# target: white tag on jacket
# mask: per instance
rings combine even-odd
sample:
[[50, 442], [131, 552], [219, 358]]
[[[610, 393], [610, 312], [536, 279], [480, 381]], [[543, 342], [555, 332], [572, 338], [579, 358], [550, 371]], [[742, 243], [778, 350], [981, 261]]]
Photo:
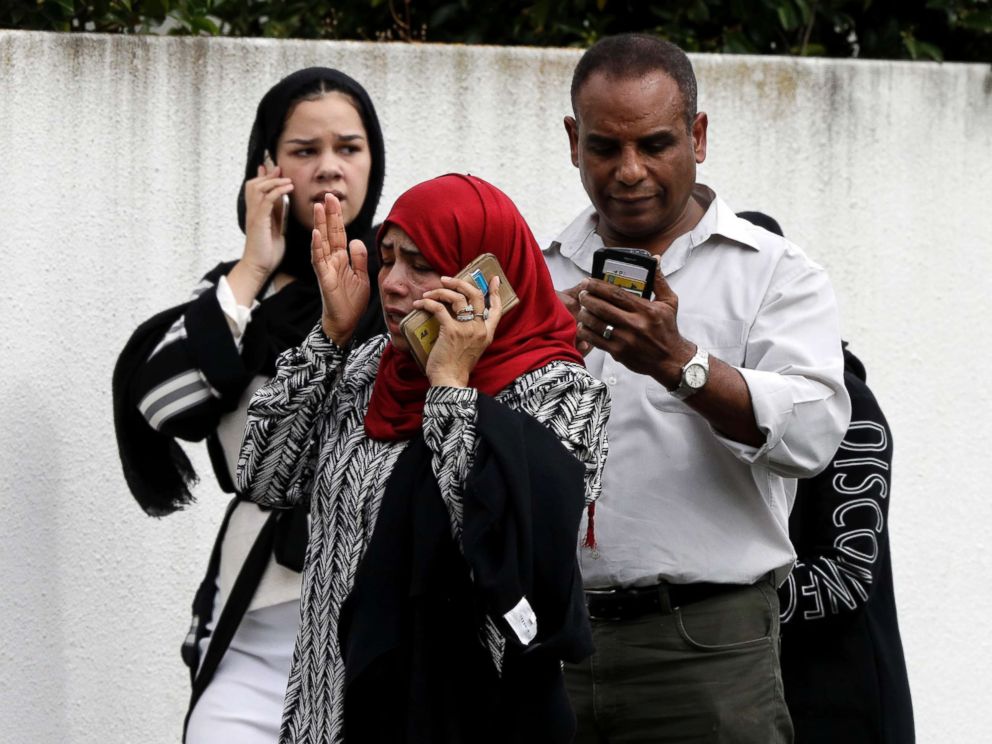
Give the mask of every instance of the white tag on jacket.
[[526, 597], [522, 597], [515, 607], [504, 614], [504, 618], [523, 645], [528, 645], [537, 635], [537, 618]]

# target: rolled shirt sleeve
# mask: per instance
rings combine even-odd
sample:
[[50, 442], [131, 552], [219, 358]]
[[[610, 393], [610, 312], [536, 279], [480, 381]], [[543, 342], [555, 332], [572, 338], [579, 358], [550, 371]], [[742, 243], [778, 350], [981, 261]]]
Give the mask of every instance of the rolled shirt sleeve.
[[811, 477], [826, 467], [841, 441], [850, 419], [850, 400], [844, 384], [842, 350], [839, 342], [839, 323], [833, 291], [824, 271], [815, 265], [772, 285], [750, 330], [746, 350], [745, 365], [736, 367], [749, 387], [756, 424], [767, 437], [759, 449], [727, 439], [714, 432], [720, 442], [747, 464], [764, 463], [775, 474], [792, 478]]

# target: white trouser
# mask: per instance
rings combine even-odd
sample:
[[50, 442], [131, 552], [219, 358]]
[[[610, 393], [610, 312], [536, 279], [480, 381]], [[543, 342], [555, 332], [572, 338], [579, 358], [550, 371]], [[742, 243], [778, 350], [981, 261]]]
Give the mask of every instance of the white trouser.
[[[211, 682], [198, 701], [190, 717], [187, 731], [186, 744], [277, 744], [282, 715], [284, 699], [295, 641], [300, 619], [299, 599], [246, 612]], [[201, 648], [201, 658], [207, 649]]]

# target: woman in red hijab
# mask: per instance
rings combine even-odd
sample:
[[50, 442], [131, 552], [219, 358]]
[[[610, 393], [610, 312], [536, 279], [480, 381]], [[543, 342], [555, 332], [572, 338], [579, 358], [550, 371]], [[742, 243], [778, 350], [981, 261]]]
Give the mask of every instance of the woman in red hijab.
[[[607, 391], [586, 371], [574, 346], [575, 324], [556, 296], [538, 246], [514, 203], [493, 185], [472, 176], [446, 175], [415, 186], [399, 198], [377, 235], [382, 267], [377, 278], [388, 333], [355, 347], [351, 337], [369, 296], [366, 247], [358, 240], [345, 245], [339, 206], [331, 194], [316, 208], [312, 255], [323, 298], [323, 319], [306, 340], [279, 360], [276, 378], [253, 396], [239, 467], [240, 488], [254, 501], [276, 509], [310, 503], [311, 535], [304, 571], [300, 627], [285, 705], [281, 742], [346, 742], [571, 741], [575, 725], [561, 679], [561, 662], [589, 655], [592, 646], [575, 559], [580, 513], [598, 496], [606, 449]], [[488, 276], [489, 298], [473, 283], [452, 278], [469, 262], [486, 251], [496, 256], [520, 303], [504, 316], [496, 277]], [[437, 318], [441, 329], [422, 373], [400, 329], [401, 318], [418, 308]]]

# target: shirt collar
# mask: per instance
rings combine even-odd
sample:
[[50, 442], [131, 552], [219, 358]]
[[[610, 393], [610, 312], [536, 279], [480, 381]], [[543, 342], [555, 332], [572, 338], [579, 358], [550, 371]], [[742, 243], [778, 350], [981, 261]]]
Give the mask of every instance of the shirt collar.
[[591, 205], [584, 210], [569, 224], [552, 245], [557, 243], [560, 253], [570, 260], [587, 273], [591, 273], [594, 252], [603, 246], [603, 241], [596, 231], [598, 216], [594, 207]]
[[[661, 265], [665, 275], [670, 274], [684, 265], [695, 248], [705, 243], [715, 236], [719, 236], [755, 250], [760, 250], [750, 223], [736, 216], [732, 209], [710, 187], [697, 183], [693, 190], [693, 197], [706, 207], [704, 215], [690, 232], [678, 237], [664, 253]], [[591, 273], [594, 252], [603, 246], [603, 242], [596, 230], [599, 218], [591, 204], [569, 224], [557, 239], [560, 253], [587, 273]]]

